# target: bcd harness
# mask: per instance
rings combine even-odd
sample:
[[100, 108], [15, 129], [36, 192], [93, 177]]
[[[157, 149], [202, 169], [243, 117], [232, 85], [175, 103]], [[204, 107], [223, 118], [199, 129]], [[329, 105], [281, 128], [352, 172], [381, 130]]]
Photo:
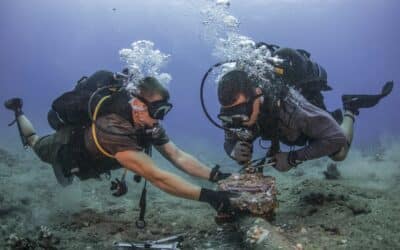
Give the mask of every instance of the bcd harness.
[[[114, 159], [116, 158], [113, 155], [107, 152], [101, 145], [98, 140], [96, 132], [96, 122], [99, 111], [102, 105], [105, 101], [111, 97], [111, 94], [106, 96], [102, 97], [96, 106], [95, 110], [93, 114], [92, 119], [91, 131], [94, 142], [98, 150], [105, 156]], [[145, 214], [146, 210], [147, 184], [147, 180], [145, 180], [142, 191], [139, 203], [140, 210], [140, 214], [138, 220], [137, 218], [136, 223], [137, 228], [142, 229], [147, 225], [144, 219]], [[147, 144], [145, 148], [145, 152], [150, 158], [152, 154], [152, 145]], [[124, 172], [120, 181], [124, 181], [128, 169], [124, 168]], [[141, 176], [135, 174], [134, 179], [136, 182], [140, 182]], [[90, 106], [90, 100], [89, 103]]]

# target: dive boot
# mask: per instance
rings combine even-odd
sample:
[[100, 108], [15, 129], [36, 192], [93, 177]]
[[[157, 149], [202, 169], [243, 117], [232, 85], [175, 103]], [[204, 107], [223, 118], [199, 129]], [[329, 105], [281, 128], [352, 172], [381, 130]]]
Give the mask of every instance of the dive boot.
[[387, 81], [382, 89], [381, 94], [373, 95], [342, 95], [343, 108], [346, 110], [350, 111], [357, 115], [359, 114], [359, 109], [362, 108], [369, 108], [374, 106], [384, 97], [385, 97], [390, 94], [393, 88], [393, 81]]
[[5, 101], [4, 106], [8, 109], [14, 111], [15, 115], [17, 116], [22, 114], [23, 113], [22, 110], [23, 102], [21, 98], [12, 98]]

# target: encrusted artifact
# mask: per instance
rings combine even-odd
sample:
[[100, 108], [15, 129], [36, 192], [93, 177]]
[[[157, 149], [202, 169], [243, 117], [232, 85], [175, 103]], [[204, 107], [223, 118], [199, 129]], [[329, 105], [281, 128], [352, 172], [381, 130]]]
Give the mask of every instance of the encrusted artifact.
[[231, 199], [232, 206], [243, 214], [250, 214], [254, 216], [262, 217], [268, 219], [274, 214], [274, 211], [278, 204], [277, 202], [276, 193], [275, 178], [271, 176], [265, 176], [261, 173], [246, 173], [244, 174], [233, 174], [228, 178], [218, 182], [218, 189], [224, 191], [229, 191], [239, 193], [239, 196]]

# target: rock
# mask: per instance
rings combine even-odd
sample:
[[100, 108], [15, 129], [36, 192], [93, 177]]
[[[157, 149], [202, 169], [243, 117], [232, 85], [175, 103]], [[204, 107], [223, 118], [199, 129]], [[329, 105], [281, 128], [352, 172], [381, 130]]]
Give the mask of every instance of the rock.
[[305, 210], [304, 209], [300, 216], [304, 217], [308, 216], [312, 216], [314, 214], [318, 212], [318, 208], [314, 207], [310, 207], [312, 208], [309, 208]]
[[23, 205], [30, 205], [31, 203], [31, 199], [27, 197], [20, 199], [20, 201], [22, 204]]
[[161, 234], [161, 230], [154, 228], [156, 229], [151, 229], [150, 232], [152, 235], [157, 235]]
[[256, 250], [263, 249], [293, 249], [294, 245], [272, 225], [268, 221], [264, 220], [257, 219], [253, 217], [247, 217], [245, 216], [240, 218], [236, 221], [237, 227], [242, 234], [244, 239], [244, 243], [247, 247], [243, 249], [252, 249]]
[[338, 235], [340, 234], [340, 232], [339, 228], [335, 226], [322, 224], [321, 226], [320, 224], [321, 228], [323, 228], [326, 232], [330, 232], [331, 234]]
[[335, 180], [340, 178], [341, 176], [341, 175], [338, 169], [337, 170], [337, 165], [335, 163], [331, 163], [327, 166], [327, 170], [323, 172], [325, 176], [326, 179], [331, 180]]
[[304, 202], [311, 205], [319, 205], [319, 206], [324, 204], [325, 200], [325, 195], [323, 193], [317, 192], [312, 192], [310, 193], [305, 195], [300, 199]]
[[349, 197], [341, 194], [337, 195], [333, 193], [313, 192], [309, 192], [311, 193], [307, 193], [301, 197], [301, 201], [309, 205], [316, 206], [321, 206], [327, 203], [335, 202], [339, 204], [346, 203], [349, 199]]
[[354, 215], [367, 214], [371, 212], [371, 211], [366, 203], [358, 201], [351, 201], [344, 204], [350, 209], [351, 209]]

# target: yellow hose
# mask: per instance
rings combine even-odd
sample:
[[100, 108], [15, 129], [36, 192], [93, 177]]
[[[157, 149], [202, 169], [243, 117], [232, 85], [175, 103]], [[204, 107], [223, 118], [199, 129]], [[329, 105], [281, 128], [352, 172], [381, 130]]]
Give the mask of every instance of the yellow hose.
[[115, 158], [115, 157], [106, 151], [100, 144], [97, 137], [96, 132], [96, 121], [98, 113], [103, 102], [109, 98], [110, 98], [110, 95], [106, 96], [104, 96], [98, 103], [96, 106], [93, 116], [92, 125], [92, 135], [96, 146], [99, 151], [106, 156], [111, 158]]

